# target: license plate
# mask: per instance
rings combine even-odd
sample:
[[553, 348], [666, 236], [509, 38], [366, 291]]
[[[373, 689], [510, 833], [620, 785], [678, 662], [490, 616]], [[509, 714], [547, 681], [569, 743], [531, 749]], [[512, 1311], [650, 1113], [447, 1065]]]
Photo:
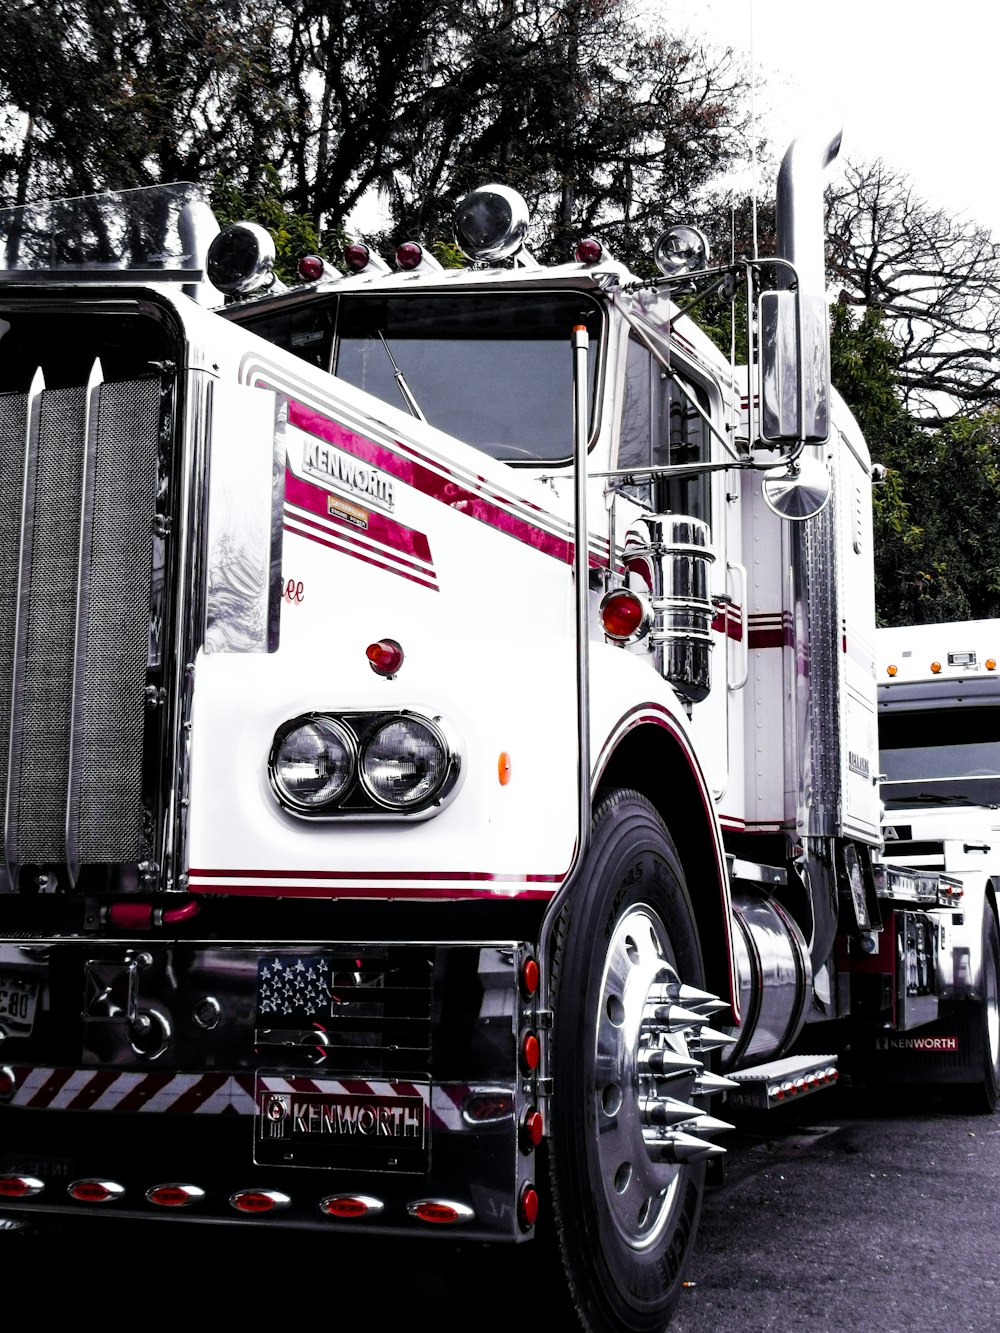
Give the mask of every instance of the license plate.
[[38, 983], [33, 980], [10, 976], [0, 975], [0, 1030], [8, 1037], [29, 1036], [33, 1026], [37, 1001]]
[[256, 1124], [254, 1161], [259, 1164], [333, 1168], [337, 1167], [408, 1173], [426, 1172], [429, 1165], [429, 1083], [408, 1081], [403, 1085], [381, 1080], [368, 1085], [331, 1079], [279, 1078], [259, 1075], [256, 1084]]

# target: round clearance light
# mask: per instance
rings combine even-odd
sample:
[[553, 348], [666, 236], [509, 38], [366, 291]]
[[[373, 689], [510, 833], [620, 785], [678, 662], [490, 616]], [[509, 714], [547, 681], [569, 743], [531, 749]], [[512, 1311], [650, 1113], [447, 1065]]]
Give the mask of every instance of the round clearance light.
[[402, 243], [395, 252], [395, 259], [398, 268], [407, 271], [411, 271], [418, 268], [424, 258], [424, 248], [417, 242], [409, 241]]
[[343, 257], [346, 267], [352, 272], [361, 272], [368, 264], [370, 260], [370, 249], [362, 243], [353, 243], [346, 246], [343, 251]]
[[988, 657], [985, 661], [985, 666], [987, 670], [992, 671], [996, 669], [996, 658]]
[[687, 225], [678, 225], [670, 228], [663, 232], [657, 240], [654, 249], [654, 259], [659, 269], [665, 276], [674, 277], [699, 271], [707, 267], [709, 256], [709, 247], [706, 237], [698, 228]]
[[528, 208], [522, 196], [506, 186], [491, 183], [471, 191], [457, 206], [453, 219], [455, 240], [460, 249], [474, 261], [498, 261], [513, 255], [522, 248], [528, 227]]
[[594, 238], [586, 238], [579, 241], [575, 249], [575, 257], [578, 262], [589, 265], [596, 263], [603, 257], [604, 249], [600, 241]]
[[635, 593], [627, 589], [614, 589], [607, 593], [603, 599], [600, 608], [601, 619], [606, 635], [617, 642], [627, 641], [643, 629], [647, 619], [646, 607], [642, 599]]
[[434, 724], [408, 715], [400, 715], [381, 724], [366, 741], [361, 754], [360, 773], [362, 783], [369, 795], [382, 806], [392, 809], [416, 809], [428, 804], [443, 791], [454, 771], [454, 759], [442, 734]]
[[886, 667], [887, 673], [890, 677], [895, 677], [898, 673], [898, 668], [895, 664], [891, 664]]
[[366, 648], [366, 655], [373, 670], [377, 674], [386, 678], [392, 678], [397, 674], [404, 660], [404, 654], [400, 644], [396, 640], [386, 638], [371, 644]]
[[940, 673], [942, 669], [940, 661], [932, 661], [930, 665], [930, 669], [933, 674], [937, 674]]
[[341, 724], [327, 717], [313, 717], [287, 726], [278, 732], [272, 752], [270, 771], [273, 786], [282, 803], [302, 810], [316, 810], [331, 804], [344, 794], [354, 776], [356, 765], [356, 745], [353, 737]]
[[532, 1228], [537, 1220], [539, 1208], [539, 1199], [536, 1189], [529, 1183], [524, 1186], [521, 1192], [518, 1203], [518, 1220], [522, 1230], [527, 1231]]
[[323, 277], [325, 270], [324, 262], [321, 257], [314, 255], [305, 255], [298, 261], [298, 275], [305, 282], [314, 282]]
[[213, 240], [208, 250], [207, 269], [209, 280], [218, 290], [231, 294], [245, 294], [271, 285], [274, 278], [273, 270], [276, 257], [275, 243], [269, 232], [256, 223], [240, 222], [226, 227]]

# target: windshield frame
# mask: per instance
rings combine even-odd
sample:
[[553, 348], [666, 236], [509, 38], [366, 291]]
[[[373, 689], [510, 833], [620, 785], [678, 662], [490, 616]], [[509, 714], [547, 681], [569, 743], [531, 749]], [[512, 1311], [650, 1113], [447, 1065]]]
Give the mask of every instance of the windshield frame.
[[[344, 302], [399, 300], [457, 302], [465, 300], [537, 301], [555, 297], [590, 303], [599, 322], [599, 335], [591, 340], [593, 354], [588, 389], [590, 411], [588, 452], [594, 449], [604, 428], [603, 387], [608, 370], [610, 313], [608, 300], [597, 290], [570, 283], [546, 284], [532, 282], [495, 286], [479, 283], [460, 286], [430, 285], [416, 289], [395, 283], [319, 291], [268, 302], [266, 307], [246, 307], [229, 318], [256, 335], [319, 368], [345, 384], [358, 385], [334, 372], [341, 346], [342, 306]], [[512, 468], [551, 471], [572, 466], [572, 395], [566, 395], [567, 453], [558, 456], [508, 457], [493, 452], [466, 435], [459, 434], [432, 420], [427, 423]], [[291, 329], [296, 315], [305, 316], [312, 310], [316, 326], [326, 324], [311, 353], [296, 351], [293, 340]], [[396, 339], [386, 332], [388, 347], [406, 377], [405, 339]], [[407, 412], [407, 400], [400, 390], [390, 398], [359, 387], [383, 403]], [[284, 343], [262, 329], [278, 324], [284, 319], [290, 337]], [[407, 381], [418, 408], [423, 409], [419, 384]], [[566, 362], [571, 367], [571, 329], [566, 338]], [[383, 347], [378, 354], [385, 357], [386, 371], [391, 377], [391, 360]]]

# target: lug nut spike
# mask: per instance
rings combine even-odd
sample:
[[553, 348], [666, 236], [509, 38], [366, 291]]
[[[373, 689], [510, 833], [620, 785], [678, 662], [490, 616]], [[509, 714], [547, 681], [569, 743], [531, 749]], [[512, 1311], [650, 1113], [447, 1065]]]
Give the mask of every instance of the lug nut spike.
[[698, 1006], [711, 1002], [719, 1002], [719, 997], [715, 994], [684, 984], [680, 984], [675, 998], [678, 1002], [688, 1006]]
[[731, 1012], [729, 1003], [713, 996], [709, 999], [704, 1001], [691, 1001], [687, 1002], [690, 1007], [708, 1019], [718, 1014]]
[[711, 1050], [720, 1049], [735, 1043], [737, 1039], [730, 1035], [708, 1027], [703, 1027], [692, 1040], [697, 1042], [702, 1050]]
[[644, 1122], [648, 1125], [669, 1127], [686, 1122], [694, 1122], [700, 1115], [698, 1108], [674, 1098], [667, 1097], [656, 1099], [641, 1099], [639, 1105]]
[[706, 1136], [735, 1129], [735, 1125], [707, 1114], [700, 1114], [684, 1126], [684, 1131], [702, 1136]]
[[648, 1046], [639, 1048], [636, 1055], [636, 1060], [639, 1071], [653, 1073], [662, 1078], [678, 1078], [686, 1075], [703, 1073], [704, 1065], [700, 1060], [681, 1055], [668, 1048], [653, 1048]]
[[712, 1094], [724, 1091], [739, 1089], [740, 1085], [737, 1081], [715, 1074], [710, 1071], [705, 1071], [696, 1078], [695, 1085], [695, 1094]]
[[660, 1029], [672, 1033], [680, 1032], [690, 1027], [701, 1027], [709, 1022], [709, 1017], [689, 1010], [675, 1004], [669, 1004], [664, 1006], [647, 1007], [646, 1018], [651, 1021]]
[[651, 1142], [647, 1139], [646, 1145], [652, 1156], [662, 1162], [672, 1162], [678, 1164], [690, 1163], [722, 1155], [727, 1151], [720, 1145], [710, 1143], [693, 1135], [678, 1131], [673, 1131], [662, 1139]]

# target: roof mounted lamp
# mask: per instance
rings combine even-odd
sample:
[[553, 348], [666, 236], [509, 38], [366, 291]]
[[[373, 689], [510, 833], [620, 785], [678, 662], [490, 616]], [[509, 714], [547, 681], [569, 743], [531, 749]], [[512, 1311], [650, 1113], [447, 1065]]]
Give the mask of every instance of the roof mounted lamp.
[[459, 202], [454, 214], [453, 225], [456, 244], [473, 262], [486, 266], [512, 259], [522, 251], [529, 221], [527, 204], [518, 192], [500, 184], [491, 183], [474, 189]]
[[209, 279], [217, 289], [231, 295], [244, 295], [265, 289], [284, 290], [275, 275], [276, 249], [272, 236], [263, 226], [250, 222], [237, 222], [225, 227], [213, 240], [208, 250], [207, 267]]
[[689, 225], [676, 225], [664, 231], [655, 242], [654, 259], [661, 273], [668, 278], [678, 278], [704, 270], [709, 263], [709, 246], [705, 235], [696, 227]]

